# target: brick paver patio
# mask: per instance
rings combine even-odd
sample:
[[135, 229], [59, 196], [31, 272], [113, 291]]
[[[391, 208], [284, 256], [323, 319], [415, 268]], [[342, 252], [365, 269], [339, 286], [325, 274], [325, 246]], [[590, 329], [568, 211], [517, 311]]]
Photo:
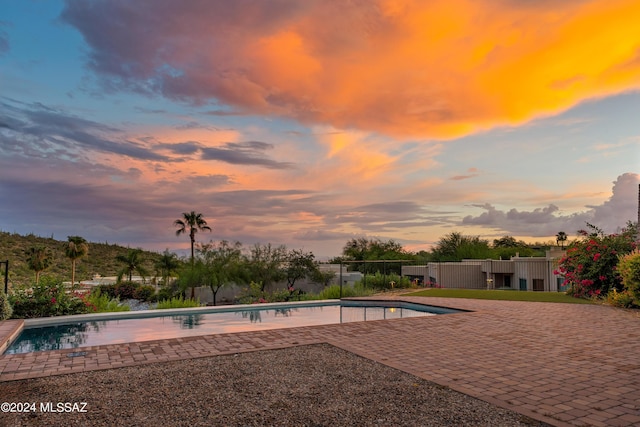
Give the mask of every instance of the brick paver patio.
[[[554, 425], [625, 426], [640, 425], [640, 313], [603, 306], [588, 305], [409, 297], [397, 297], [403, 300], [464, 309], [472, 312], [429, 317], [401, 319], [183, 338], [25, 354], [0, 356], [0, 381], [7, 381], [149, 363], [326, 342], [357, 354], [497, 405]], [[5, 331], [14, 330], [17, 323], [0, 322], [0, 345]], [[85, 350], [86, 355], [72, 358], [67, 354]]]

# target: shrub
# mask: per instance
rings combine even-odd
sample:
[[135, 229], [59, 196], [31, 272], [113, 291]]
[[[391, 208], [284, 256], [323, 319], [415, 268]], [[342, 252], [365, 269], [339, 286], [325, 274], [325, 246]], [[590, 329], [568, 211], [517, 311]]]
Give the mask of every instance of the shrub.
[[402, 277], [396, 274], [382, 274], [379, 272], [377, 272], [373, 275], [366, 275], [364, 279], [360, 283], [368, 288], [382, 289], [403, 288], [410, 288], [412, 284], [411, 280], [407, 277]]
[[158, 301], [166, 300], [170, 300], [171, 298], [175, 297], [177, 292], [173, 289], [170, 287], [163, 287], [161, 288], [160, 288], [156, 297]]
[[199, 307], [200, 305], [199, 301], [192, 299], [185, 299], [181, 296], [179, 297], [175, 297], [168, 300], [163, 300], [159, 302], [156, 308], [159, 309], [184, 308], [195, 307]]
[[148, 285], [140, 285], [133, 291], [133, 298], [143, 301], [154, 302], [155, 298], [155, 287]]
[[636, 228], [633, 224], [629, 224], [620, 234], [605, 235], [601, 230], [591, 224], [587, 224], [592, 231], [589, 235], [586, 231], [581, 231], [582, 239], [571, 243], [568, 248], [566, 254], [559, 262], [558, 269], [553, 273], [563, 275], [565, 279], [565, 285], [569, 285], [568, 294], [578, 297], [592, 298], [607, 295], [612, 288], [620, 292], [623, 288], [622, 281], [617, 269], [618, 257], [634, 250], [636, 246], [635, 240]]
[[13, 311], [10, 302], [9, 304], [9, 299], [5, 293], [3, 292], [5, 291], [0, 290], [0, 321], [8, 319], [12, 316]]
[[271, 292], [263, 291], [261, 282], [255, 282], [251, 281], [248, 286], [242, 289], [240, 294], [237, 298], [237, 302], [241, 304], [248, 304], [274, 302], [285, 302], [290, 301], [293, 299], [301, 299], [302, 292], [297, 291], [293, 297], [293, 292], [286, 289], [276, 290]]
[[116, 288], [116, 284], [101, 284], [103, 285], [99, 285], [97, 288], [93, 288], [99, 290], [100, 295], [106, 295], [110, 298], [113, 299], [117, 298]]
[[[360, 285], [352, 286], [342, 286], [342, 298], [350, 297], [367, 296], [374, 294], [374, 290], [370, 289], [366, 289]], [[326, 288], [317, 295], [317, 299], [340, 299], [340, 285], [333, 285]]]
[[86, 300], [87, 296], [73, 291], [68, 292], [60, 280], [44, 277], [39, 284], [35, 284], [28, 288], [21, 288], [16, 290], [9, 296], [9, 300], [13, 308], [13, 318], [27, 318], [44, 317], [65, 315], [82, 314], [93, 311], [93, 306]]
[[634, 297], [629, 291], [625, 291], [619, 292], [614, 288], [609, 293], [607, 296], [607, 303], [614, 306], [628, 308], [632, 306], [634, 302]]
[[140, 285], [134, 282], [130, 282], [122, 282], [115, 285], [115, 296], [123, 300], [126, 299], [134, 299], [136, 291]]
[[443, 288], [443, 286], [434, 281], [427, 281], [424, 286], [426, 287], [433, 288]]
[[120, 304], [119, 299], [115, 298], [111, 298], [106, 294], [101, 294], [100, 288], [97, 288], [88, 296], [87, 301], [94, 307], [94, 311], [99, 312], [112, 312], [129, 311], [130, 309], [129, 305]]
[[239, 304], [250, 304], [258, 302], [261, 300], [266, 300], [264, 297], [266, 293], [262, 291], [261, 286], [262, 288], [261, 282], [257, 282], [251, 281], [247, 287], [243, 287], [239, 295], [236, 299]]
[[294, 299], [299, 299], [302, 294], [299, 290], [296, 292], [295, 297], [289, 290], [285, 289], [273, 291], [271, 292], [265, 293], [265, 297], [263, 302], [286, 302], [290, 301]]
[[[122, 300], [133, 299], [150, 302], [155, 302], [157, 299], [155, 295], [156, 292], [154, 287], [149, 285], [143, 285], [139, 283], [126, 281], [116, 284], [106, 284], [100, 285], [95, 289], [99, 289], [101, 295], [105, 295], [112, 299], [118, 299]], [[170, 298], [173, 295], [166, 297], [164, 299]]]
[[618, 271], [621, 277], [624, 288], [634, 299], [636, 304], [640, 306], [640, 251], [637, 249], [630, 253], [619, 257], [618, 267]]

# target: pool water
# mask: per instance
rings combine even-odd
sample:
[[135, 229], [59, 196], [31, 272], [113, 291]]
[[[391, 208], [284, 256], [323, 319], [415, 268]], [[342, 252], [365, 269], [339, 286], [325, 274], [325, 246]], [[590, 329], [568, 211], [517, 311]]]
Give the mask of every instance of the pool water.
[[80, 322], [38, 327], [26, 327], [4, 354], [12, 354], [77, 348], [91, 346], [214, 334], [228, 333], [354, 322], [426, 316], [431, 316], [456, 311], [423, 305], [398, 302], [383, 302], [368, 303], [343, 301], [334, 303], [307, 306], [301, 305], [291, 306], [283, 305], [267, 309], [245, 308], [241, 310], [204, 312], [164, 316], [159, 313], [154, 317], [132, 318]]

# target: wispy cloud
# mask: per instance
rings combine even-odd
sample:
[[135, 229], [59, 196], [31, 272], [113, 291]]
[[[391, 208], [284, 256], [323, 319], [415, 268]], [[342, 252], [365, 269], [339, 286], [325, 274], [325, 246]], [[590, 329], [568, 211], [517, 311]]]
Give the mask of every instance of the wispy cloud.
[[640, 136], [635, 137], [627, 139], [616, 143], [606, 143], [596, 144], [593, 148], [597, 151], [602, 151], [607, 152], [632, 144], [640, 146]]
[[253, 165], [262, 166], [275, 169], [285, 169], [295, 167], [291, 162], [279, 162], [264, 157], [264, 153], [269, 149], [273, 149], [273, 145], [259, 141], [237, 142], [229, 142], [220, 147], [207, 147], [202, 149], [202, 160], [215, 160], [240, 165]]
[[473, 178], [479, 176], [479, 172], [477, 168], [469, 168], [468, 173], [469, 174], [461, 175], [455, 175], [449, 178], [451, 180], [455, 181], [459, 181]]
[[[181, 162], [185, 160], [184, 156], [210, 161], [214, 160], [239, 165], [253, 165], [276, 169], [283, 169], [295, 167], [293, 163], [286, 161], [281, 162], [268, 158], [266, 152], [273, 149], [275, 145], [260, 141], [226, 142], [218, 146], [213, 146], [197, 141], [159, 142], [157, 136], [127, 137], [125, 130], [82, 118], [63, 111], [40, 104], [26, 105], [13, 105], [7, 102], [0, 102], [0, 149], [28, 155], [33, 151], [37, 151], [40, 156], [55, 152], [58, 157], [64, 152], [67, 156], [78, 158], [84, 156], [86, 152], [114, 154], [141, 161], [172, 162]], [[200, 125], [195, 122], [175, 127], [180, 131], [197, 129], [218, 130], [214, 127]], [[14, 144], [18, 140], [22, 144]], [[163, 152], [173, 155], [161, 154]]]
[[[140, 160], [146, 160], [169, 161], [167, 157], [160, 155], [137, 141], [129, 140], [123, 137], [123, 132], [119, 129], [75, 116], [41, 104], [14, 106], [2, 101], [0, 105], [0, 121], [5, 124], [0, 132], [0, 143], [6, 150], [19, 151], [27, 154], [31, 147], [43, 154], [64, 151], [67, 155], [75, 157], [81, 155], [81, 151], [88, 150], [121, 155]], [[16, 140], [22, 144], [16, 145]]]

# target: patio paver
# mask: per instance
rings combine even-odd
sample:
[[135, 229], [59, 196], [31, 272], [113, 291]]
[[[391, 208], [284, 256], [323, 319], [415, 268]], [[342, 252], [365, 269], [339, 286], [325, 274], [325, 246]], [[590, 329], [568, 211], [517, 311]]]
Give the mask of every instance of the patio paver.
[[[640, 424], [640, 313], [605, 306], [413, 297], [388, 298], [464, 309], [472, 312], [426, 317], [388, 320], [171, 339], [26, 354], [0, 356], [0, 381], [7, 381], [141, 364], [279, 348], [325, 342], [373, 360], [553, 425], [627, 426]], [[87, 351], [85, 356], [70, 357], [66, 355], [79, 351]], [[12, 329], [0, 321], [0, 343], [3, 329]]]

